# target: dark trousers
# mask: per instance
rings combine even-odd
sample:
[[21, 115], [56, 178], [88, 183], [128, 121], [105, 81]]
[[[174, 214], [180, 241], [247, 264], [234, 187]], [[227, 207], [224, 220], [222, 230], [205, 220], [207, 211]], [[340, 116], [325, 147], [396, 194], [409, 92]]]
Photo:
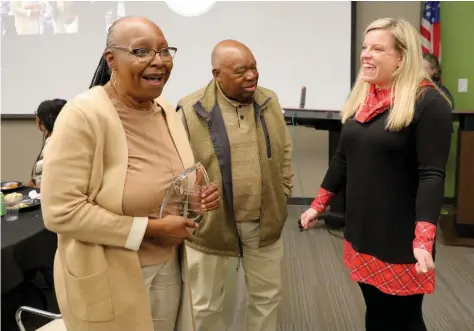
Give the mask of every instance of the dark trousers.
[[380, 291], [375, 287], [367, 284], [359, 283], [366, 305], [366, 314], [365, 318], [366, 326], [366, 331], [427, 331], [426, 327], [423, 320], [422, 309], [423, 295], [398, 296], [386, 294]]

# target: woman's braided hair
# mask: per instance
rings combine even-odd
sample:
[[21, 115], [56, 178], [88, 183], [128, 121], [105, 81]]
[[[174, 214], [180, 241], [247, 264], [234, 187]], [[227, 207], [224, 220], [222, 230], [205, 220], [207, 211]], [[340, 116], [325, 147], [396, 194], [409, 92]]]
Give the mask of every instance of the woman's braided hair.
[[89, 87], [90, 88], [97, 86], [103, 86], [109, 82], [111, 77], [110, 71], [107, 63], [104, 57], [102, 56], [98, 65], [98, 66], [95, 71], [93, 78]]
[[[109, 82], [111, 77], [111, 73], [106, 60], [103, 55], [102, 55], [98, 65], [95, 71], [93, 78], [89, 87], [90, 88], [97, 86], [103, 86]], [[125, 18], [125, 17], [117, 20], [113, 22], [109, 29], [107, 34], [106, 45], [106, 49], [110, 48], [112, 45], [114, 34], [115, 28], [117, 24]]]

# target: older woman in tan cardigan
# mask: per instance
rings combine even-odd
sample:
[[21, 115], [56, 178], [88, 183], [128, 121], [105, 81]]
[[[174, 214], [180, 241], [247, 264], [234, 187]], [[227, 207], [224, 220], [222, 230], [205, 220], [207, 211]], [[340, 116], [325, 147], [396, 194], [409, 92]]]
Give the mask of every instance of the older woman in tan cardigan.
[[[189, 227], [196, 228], [196, 223], [177, 216], [156, 219], [167, 187], [180, 172], [195, 163], [185, 130], [172, 107], [159, 96], [172, 70], [175, 48], [169, 47], [160, 29], [150, 21], [135, 16], [116, 21], [109, 31], [106, 51], [93, 80], [93, 88], [70, 101], [58, 117], [54, 132], [45, 152], [42, 188], [43, 216], [47, 228], [58, 233], [58, 249], [55, 260], [55, 281], [58, 303], [68, 331], [159, 331], [194, 331], [187, 269], [184, 256], [179, 257], [178, 251], [184, 252], [181, 244], [190, 237]], [[202, 191], [203, 210], [213, 210], [219, 207], [219, 194], [215, 185], [210, 185]], [[108, 69], [112, 70], [111, 77], [106, 74]]]

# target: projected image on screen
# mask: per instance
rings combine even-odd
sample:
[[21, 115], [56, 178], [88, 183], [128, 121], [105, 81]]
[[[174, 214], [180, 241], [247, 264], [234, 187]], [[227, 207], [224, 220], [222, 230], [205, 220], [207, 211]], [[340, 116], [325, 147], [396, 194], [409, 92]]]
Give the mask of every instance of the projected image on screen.
[[30, 1], [0, 1], [1, 36], [14, 35], [45, 35], [86, 32], [96, 32], [101, 30], [106, 31], [115, 20], [126, 15], [124, 1]]

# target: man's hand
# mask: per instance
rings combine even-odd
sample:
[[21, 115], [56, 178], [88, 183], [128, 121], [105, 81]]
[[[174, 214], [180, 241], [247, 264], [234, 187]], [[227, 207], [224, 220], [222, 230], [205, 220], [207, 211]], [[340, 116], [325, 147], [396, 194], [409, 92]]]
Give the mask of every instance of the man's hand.
[[202, 207], [204, 211], [208, 211], [215, 210], [219, 208], [221, 202], [220, 195], [218, 188], [216, 184], [213, 183], [209, 185], [205, 187], [204, 187], [201, 193], [201, 201]]
[[420, 274], [426, 273], [430, 270], [436, 269], [435, 268], [435, 267], [432, 256], [427, 250], [420, 248], [414, 248], [413, 250], [414, 256], [417, 261], [416, 265], [415, 266], [417, 273]]
[[196, 185], [199, 189], [198, 197], [195, 197], [196, 203], [200, 205], [198, 212], [202, 216], [206, 211], [210, 211], [218, 209], [220, 205], [221, 200], [219, 191], [217, 185], [213, 183], [209, 184], [210, 185], [203, 186], [204, 177], [204, 173], [203, 169], [199, 168], [196, 175]]

